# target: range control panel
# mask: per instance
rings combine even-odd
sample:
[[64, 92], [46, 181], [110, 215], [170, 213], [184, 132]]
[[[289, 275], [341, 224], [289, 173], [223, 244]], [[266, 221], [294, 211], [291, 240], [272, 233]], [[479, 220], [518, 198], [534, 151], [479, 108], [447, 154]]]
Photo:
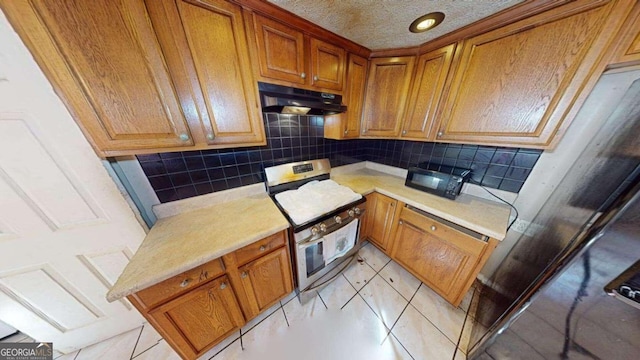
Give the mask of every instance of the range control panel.
[[312, 171], [314, 170], [313, 165], [314, 164], [308, 163], [307, 164], [295, 165], [293, 167], [293, 173], [295, 174], [299, 174]]

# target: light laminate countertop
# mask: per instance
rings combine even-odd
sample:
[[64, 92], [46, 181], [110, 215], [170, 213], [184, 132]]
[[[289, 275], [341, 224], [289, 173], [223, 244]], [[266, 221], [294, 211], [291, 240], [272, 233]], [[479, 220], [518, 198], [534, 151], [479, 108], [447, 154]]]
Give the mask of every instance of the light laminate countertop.
[[[242, 188], [197, 197], [173, 203], [162, 204], [161, 212], [169, 215], [157, 221], [112, 288], [107, 294], [107, 301], [113, 301], [134, 293], [229, 253], [289, 227], [289, 223], [262, 188], [257, 194], [255, 188], [248, 192]], [[338, 183], [346, 186], [363, 195], [376, 191], [439, 217], [501, 241], [505, 236], [511, 209], [506, 205], [463, 193], [454, 201], [404, 186], [405, 178], [372, 169], [360, 165], [333, 172], [331, 178]]]
[[349, 187], [354, 191], [364, 195], [375, 191], [408, 204], [424, 211], [482, 234], [501, 240], [505, 237], [511, 209], [505, 204], [462, 193], [455, 200], [451, 200], [424, 192], [405, 186], [405, 178], [400, 177], [367, 168], [361, 168], [350, 172], [342, 172], [336, 175], [332, 174], [332, 179], [338, 183]]
[[107, 301], [113, 301], [146, 288], [266, 237], [289, 227], [289, 223], [266, 193], [251, 196], [160, 219], [152, 228], [112, 288], [107, 294]]

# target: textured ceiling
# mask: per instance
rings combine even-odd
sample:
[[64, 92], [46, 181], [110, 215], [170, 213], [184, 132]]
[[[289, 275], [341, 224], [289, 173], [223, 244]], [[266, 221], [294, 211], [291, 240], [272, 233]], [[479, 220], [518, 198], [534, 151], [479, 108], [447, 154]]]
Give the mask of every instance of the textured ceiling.
[[[415, 46], [426, 42], [483, 18], [519, 3], [524, 0], [368, 0], [267, 0], [326, 29], [373, 50]], [[445, 13], [445, 19], [439, 26], [427, 32], [418, 34], [410, 33], [408, 27], [418, 16], [437, 11]]]

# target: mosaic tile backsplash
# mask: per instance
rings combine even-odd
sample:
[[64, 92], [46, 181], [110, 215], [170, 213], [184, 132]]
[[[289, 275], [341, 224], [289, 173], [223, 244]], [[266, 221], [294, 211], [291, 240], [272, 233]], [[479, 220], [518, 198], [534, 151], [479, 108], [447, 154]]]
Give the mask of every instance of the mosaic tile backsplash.
[[398, 140], [332, 140], [323, 138], [324, 118], [316, 116], [299, 116], [272, 114], [264, 114], [267, 145], [259, 147], [150, 154], [137, 157], [151, 185], [162, 203], [247, 185], [263, 182], [263, 168], [284, 163], [329, 157], [332, 167], [368, 160], [397, 167], [406, 168], [422, 163], [462, 167], [472, 169], [472, 181], [484, 186], [518, 193], [541, 154], [541, 150], [421, 142]]

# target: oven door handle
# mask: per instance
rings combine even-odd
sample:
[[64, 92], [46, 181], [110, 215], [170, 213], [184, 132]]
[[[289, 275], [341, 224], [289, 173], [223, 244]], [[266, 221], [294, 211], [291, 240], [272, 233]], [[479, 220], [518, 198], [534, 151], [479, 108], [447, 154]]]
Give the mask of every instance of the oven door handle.
[[[319, 235], [312, 235], [300, 242], [298, 244], [299, 247], [305, 248], [315, 244], [323, 240], [323, 236], [316, 238]], [[348, 225], [355, 220], [359, 218], [357, 217], [353, 217], [348, 221], [341, 223], [338, 227], [334, 229], [329, 233], [328, 234], [335, 232]]]

